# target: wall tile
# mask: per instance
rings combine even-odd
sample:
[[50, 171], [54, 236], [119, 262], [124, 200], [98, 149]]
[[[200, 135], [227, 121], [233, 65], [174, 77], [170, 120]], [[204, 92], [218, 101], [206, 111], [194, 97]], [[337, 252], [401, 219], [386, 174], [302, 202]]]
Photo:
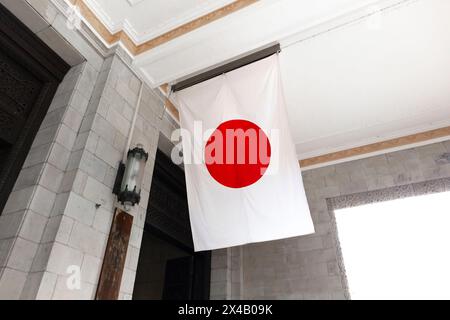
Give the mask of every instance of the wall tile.
[[99, 258], [103, 258], [105, 248], [107, 239], [106, 235], [91, 227], [78, 222], [77, 221], [74, 225], [70, 236], [69, 245], [74, 248], [78, 249], [82, 252]]
[[2, 269], [4, 270], [0, 270], [0, 274], [2, 275], [0, 279], [0, 300], [6, 300], [8, 299], [15, 300], [19, 299], [27, 278], [27, 273], [7, 268]]
[[25, 240], [29, 240], [36, 243], [39, 243], [41, 239], [48, 220], [47, 217], [43, 216], [32, 211], [28, 210], [25, 215], [24, 220], [19, 232], [19, 236]]
[[77, 266], [81, 267], [83, 257], [83, 253], [79, 250], [72, 248], [68, 246], [57, 243], [54, 243], [48, 262], [47, 271], [60, 275], [67, 275], [68, 267], [72, 266]]
[[34, 242], [17, 237], [16, 239], [7, 263], [7, 267], [24, 272], [29, 272], [31, 268], [34, 258], [38, 248], [38, 244]]

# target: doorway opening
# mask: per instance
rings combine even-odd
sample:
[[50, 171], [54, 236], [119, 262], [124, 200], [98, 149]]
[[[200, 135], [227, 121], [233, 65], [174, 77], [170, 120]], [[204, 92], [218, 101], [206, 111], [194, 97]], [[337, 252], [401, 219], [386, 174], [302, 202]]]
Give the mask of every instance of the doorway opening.
[[188, 209], [186, 187], [183, 169], [173, 163], [169, 157], [159, 149], [156, 156], [155, 165], [144, 232], [141, 247], [133, 295], [133, 300], [209, 300], [209, 294], [211, 263], [211, 252], [194, 252]]
[[336, 210], [335, 213], [340, 243], [347, 276], [351, 298], [357, 300], [382, 300], [450, 299], [450, 256], [449, 252], [450, 236], [449, 230], [450, 226], [450, 191], [411, 197]]
[[0, 216], [14, 186], [37, 133], [45, 117], [59, 85], [71, 67], [64, 61], [37, 36], [0, 3], [0, 159]]

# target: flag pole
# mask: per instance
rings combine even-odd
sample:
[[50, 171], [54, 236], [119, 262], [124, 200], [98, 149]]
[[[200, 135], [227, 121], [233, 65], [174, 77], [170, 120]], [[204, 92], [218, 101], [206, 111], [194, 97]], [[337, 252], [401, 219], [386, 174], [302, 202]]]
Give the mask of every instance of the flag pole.
[[198, 74], [174, 84], [171, 88], [174, 93], [211, 79], [221, 75], [232, 71], [268, 57], [281, 52], [281, 47], [279, 43], [265, 48], [251, 53], [227, 63], [213, 68], [207, 71]]

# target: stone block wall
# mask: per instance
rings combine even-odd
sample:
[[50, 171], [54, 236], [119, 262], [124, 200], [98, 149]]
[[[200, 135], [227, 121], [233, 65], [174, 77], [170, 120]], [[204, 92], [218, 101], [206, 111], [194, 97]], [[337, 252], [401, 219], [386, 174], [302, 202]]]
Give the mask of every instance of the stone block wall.
[[76, 140], [79, 128], [90, 97], [89, 84], [94, 83], [98, 73], [85, 62], [69, 71], [60, 86], [36, 137], [0, 219], [1, 266], [2, 270], [0, 274], [0, 297], [10, 297], [19, 298], [24, 288], [28, 288], [39, 281], [43, 276], [42, 259], [48, 252], [47, 240], [54, 238], [53, 233], [61, 221], [61, 215], [53, 214], [54, 208], [61, 200], [61, 189], [64, 183], [64, 179], [71, 152]]
[[[112, 191], [119, 163], [124, 155], [142, 83], [116, 54], [106, 59], [98, 72], [87, 62], [73, 68], [66, 77], [61, 85], [36, 138], [0, 220], [0, 298], [25, 299], [90, 299], [94, 298], [115, 206], [120, 207]], [[143, 85], [141, 101], [131, 140], [131, 148], [141, 142], [150, 156], [145, 170], [141, 204], [130, 211], [134, 218], [120, 294], [120, 299], [130, 299], [132, 294], [151, 183], [160, 127], [170, 128], [174, 125], [164, 120], [164, 105], [160, 96], [148, 87]], [[66, 284], [73, 273], [73, 266], [81, 268], [81, 286], [79, 290], [73, 290]]]
[[[35, 140], [0, 220], [0, 299], [93, 299], [114, 209], [117, 204], [111, 192], [119, 161], [125, 151], [141, 83], [119, 56], [85, 39], [90, 35], [88, 29], [76, 30], [67, 27], [66, 18], [49, 0], [0, 0], [73, 67], [62, 83]], [[211, 299], [349, 299], [333, 216], [328, 207], [328, 199], [358, 193], [450, 177], [450, 157], [444, 155], [450, 153], [450, 141], [425, 146], [303, 172], [304, 183], [316, 230], [314, 235], [220, 250], [212, 254]], [[134, 222], [122, 282], [120, 299], [130, 299], [133, 289], [159, 133], [169, 136], [176, 125], [164, 112], [162, 100], [149, 87], [144, 87], [141, 103], [131, 144], [143, 143], [150, 156], [145, 173], [141, 205], [133, 209]], [[81, 273], [81, 286], [79, 290], [70, 290], [67, 284], [71, 266], [79, 266]]]
[[[408, 190], [418, 189], [416, 183], [450, 177], [450, 141], [438, 143], [330, 166], [303, 172], [304, 183], [316, 231], [314, 235], [263, 243], [253, 244], [241, 247], [213, 252], [213, 264], [211, 298], [216, 299], [230, 298], [261, 299], [350, 299], [333, 214], [329, 209], [327, 199], [408, 185]], [[242, 250], [240, 261], [232, 262], [233, 252]], [[233, 294], [233, 286], [238, 294]], [[240, 275], [241, 283], [237, 284]]]

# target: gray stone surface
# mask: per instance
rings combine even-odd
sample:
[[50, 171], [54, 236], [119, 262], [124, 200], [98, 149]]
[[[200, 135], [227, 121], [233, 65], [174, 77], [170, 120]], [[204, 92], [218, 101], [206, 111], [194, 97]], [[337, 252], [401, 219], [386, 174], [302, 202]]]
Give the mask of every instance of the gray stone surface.
[[[314, 235], [250, 245], [213, 252], [213, 268], [221, 271], [212, 273], [211, 298], [216, 299], [230, 298], [259, 299], [349, 299], [348, 287], [338, 239], [333, 210], [335, 209], [410, 196], [450, 190], [450, 169], [447, 156], [450, 145], [449, 141], [392, 153], [320, 168], [303, 172], [304, 183], [316, 231]], [[231, 263], [232, 253], [237, 250], [241, 250], [242, 254], [239, 262]], [[225, 281], [224, 274], [240, 274], [241, 283], [236, 283], [239, 278], [228, 276]]]
[[[37, 135], [0, 220], [0, 298], [21, 299], [90, 299], [94, 297], [115, 206], [121, 208], [112, 192], [118, 166], [126, 149], [128, 137], [131, 133], [131, 148], [141, 142], [150, 155], [145, 171], [141, 203], [130, 211], [134, 218], [129, 247], [120, 294], [120, 299], [129, 299], [132, 294], [143, 230], [160, 128], [169, 128], [171, 124], [163, 119], [164, 113], [163, 100], [148, 87], [143, 86], [143, 93], [134, 130], [130, 131], [136, 108], [141, 82], [118, 56], [114, 55], [105, 60], [98, 72], [88, 61], [72, 69], [61, 84]], [[79, 290], [71, 290], [67, 285], [71, 266], [78, 266], [81, 272], [81, 286]]]

